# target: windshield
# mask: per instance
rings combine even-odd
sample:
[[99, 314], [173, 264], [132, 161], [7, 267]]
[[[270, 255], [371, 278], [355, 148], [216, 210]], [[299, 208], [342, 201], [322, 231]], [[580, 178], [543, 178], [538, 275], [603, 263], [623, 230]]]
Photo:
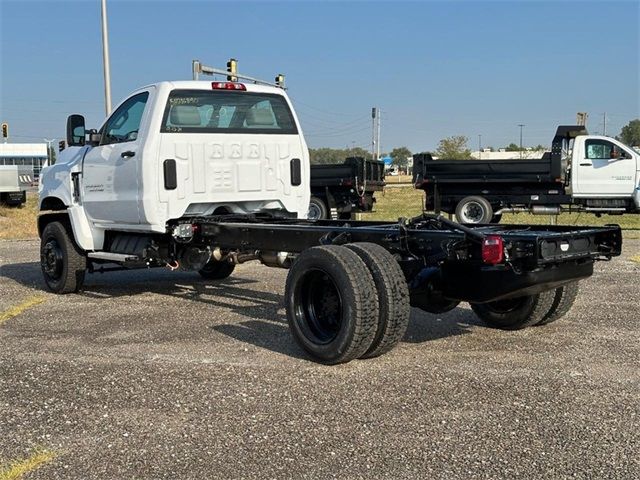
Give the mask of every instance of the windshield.
[[287, 103], [282, 95], [239, 91], [174, 90], [170, 93], [165, 110], [161, 129], [161, 133], [230, 133], [297, 134], [297, 128]]

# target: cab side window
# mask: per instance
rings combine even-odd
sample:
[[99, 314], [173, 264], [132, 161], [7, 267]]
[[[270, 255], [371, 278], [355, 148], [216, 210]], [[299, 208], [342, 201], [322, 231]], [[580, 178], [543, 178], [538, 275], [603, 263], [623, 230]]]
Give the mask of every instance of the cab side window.
[[622, 148], [606, 140], [588, 140], [585, 142], [586, 154], [586, 158], [589, 159], [608, 159], [606, 160], [624, 158], [630, 158], [629, 154], [625, 152]]
[[149, 96], [149, 92], [143, 92], [132, 97], [125, 101], [110, 117], [103, 128], [101, 145], [134, 141], [136, 140], [147, 100]]

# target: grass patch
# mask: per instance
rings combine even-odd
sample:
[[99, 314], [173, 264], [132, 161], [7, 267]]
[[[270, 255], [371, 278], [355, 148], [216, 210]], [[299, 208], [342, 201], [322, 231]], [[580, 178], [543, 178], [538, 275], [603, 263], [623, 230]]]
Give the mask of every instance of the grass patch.
[[[374, 212], [360, 215], [362, 220], [378, 220], [395, 221], [401, 217], [410, 217], [419, 215], [422, 211], [423, 192], [409, 186], [387, 188], [381, 193], [376, 194], [377, 201]], [[25, 239], [37, 237], [37, 229], [36, 220], [38, 211], [37, 200], [39, 196], [35, 193], [27, 193], [27, 203], [20, 208], [0, 206], [0, 239]], [[601, 226], [607, 224], [618, 224], [623, 228], [625, 238], [640, 238], [640, 215], [634, 214], [627, 214], [619, 216], [604, 215], [599, 218], [592, 214], [585, 213], [565, 214], [558, 215], [557, 223], [561, 225], [592, 226]], [[523, 214], [507, 214], [503, 215], [502, 223], [549, 225], [552, 221], [552, 216]]]
[[[411, 186], [386, 188], [383, 194], [376, 194], [375, 212], [362, 214], [362, 220], [385, 220], [394, 221], [401, 217], [410, 217], [418, 215], [422, 212], [423, 191], [415, 189]], [[617, 216], [604, 215], [599, 218], [592, 214], [584, 213], [562, 213], [557, 218], [557, 224], [562, 225], [591, 226], [602, 226], [608, 224], [619, 224], [625, 231], [625, 238], [640, 238], [640, 215], [634, 214], [628, 214]], [[553, 216], [545, 215], [522, 214], [504, 214], [501, 223], [548, 225], [552, 224]]]
[[385, 175], [385, 179], [384, 179], [387, 184], [401, 184], [403, 183], [408, 184], [412, 184], [412, 176], [410, 175]]
[[4, 205], [0, 205], [0, 239], [24, 239], [37, 237], [37, 228], [36, 221], [38, 209], [38, 197], [37, 193], [27, 193], [27, 202], [20, 207], [9, 207]]
[[36, 452], [26, 459], [13, 461], [6, 465], [0, 465], [0, 480], [17, 480], [21, 479], [26, 475], [31, 472], [52, 461], [57, 456], [54, 452], [46, 450], [37, 450]]

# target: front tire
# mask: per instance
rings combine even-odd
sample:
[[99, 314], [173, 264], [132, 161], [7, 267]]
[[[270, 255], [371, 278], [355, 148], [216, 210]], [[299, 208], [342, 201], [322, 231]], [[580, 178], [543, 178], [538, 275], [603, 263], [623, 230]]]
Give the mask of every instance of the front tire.
[[492, 207], [488, 200], [481, 196], [468, 196], [461, 200], [456, 207], [455, 213], [457, 221], [461, 223], [472, 224], [481, 224], [490, 223], [494, 215]]
[[373, 278], [365, 264], [356, 253], [342, 246], [331, 245], [308, 248], [300, 254], [289, 271], [285, 289], [285, 301], [287, 317], [292, 334], [301, 347], [311, 355], [314, 360], [327, 364], [335, 364], [347, 362], [363, 355], [369, 350], [376, 334], [379, 314], [378, 299]]
[[541, 293], [532, 295], [495, 301], [481, 304], [471, 303], [471, 307], [478, 317], [491, 327], [506, 330], [516, 330], [540, 323], [550, 310], [553, 304], [555, 296], [555, 290], [550, 290]]
[[63, 294], [75, 292], [81, 289], [84, 281], [87, 264], [86, 257], [69, 234], [70, 227], [60, 222], [52, 222], [47, 224], [42, 233], [40, 253], [41, 257], [41, 267], [46, 285], [54, 293]]

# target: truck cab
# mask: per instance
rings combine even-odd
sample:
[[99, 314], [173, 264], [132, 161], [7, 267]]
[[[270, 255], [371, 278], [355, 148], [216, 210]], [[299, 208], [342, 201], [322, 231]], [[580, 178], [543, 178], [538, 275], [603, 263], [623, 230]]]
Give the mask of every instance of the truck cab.
[[168, 220], [219, 214], [235, 214], [268, 213], [278, 217], [305, 218], [309, 203], [309, 154], [297, 117], [284, 90], [273, 86], [234, 82], [181, 81], [156, 83], [136, 90], [118, 105], [97, 131], [86, 130], [83, 116], [70, 116], [67, 127], [69, 148], [61, 152], [57, 164], [43, 170], [40, 195], [42, 210], [65, 207], [73, 219], [74, 233], [81, 247], [89, 251], [102, 249], [105, 231], [146, 232], [166, 233]]
[[588, 199], [619, 200], [621, 205], [630, 202], [640, 211], [640, 155], [631, 148], [616, 139], [604, 136], [586, 135], [580, 135], [574, 139], [571, 157], [571, 194], [576, 199]]

